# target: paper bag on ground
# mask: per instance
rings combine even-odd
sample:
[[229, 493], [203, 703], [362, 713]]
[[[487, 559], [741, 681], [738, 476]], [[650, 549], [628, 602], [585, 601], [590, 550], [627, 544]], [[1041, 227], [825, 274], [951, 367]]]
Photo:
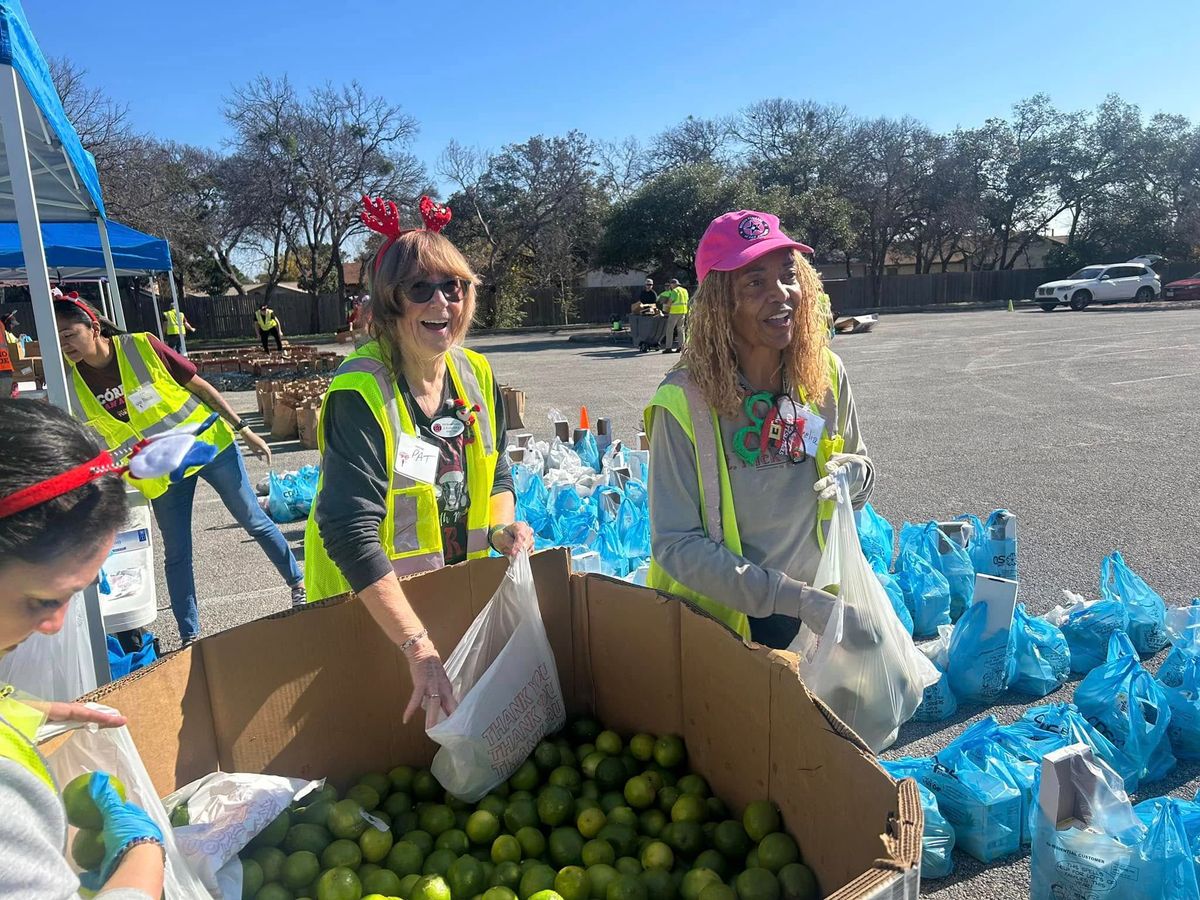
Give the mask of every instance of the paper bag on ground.
[[513, 560], [499, 589], [471, 625], [446, 662], [446, 671], [460, 704], [453, 714], [427, 730], [430, 738], [441, 745], [431, 767], [434, 776], [451, 794], [471, 803], [510, 777], [544, 736], [557, 730], [565, 721], [565, 709], [556, 664], [542, 621], [528, 555], [522, 554]]

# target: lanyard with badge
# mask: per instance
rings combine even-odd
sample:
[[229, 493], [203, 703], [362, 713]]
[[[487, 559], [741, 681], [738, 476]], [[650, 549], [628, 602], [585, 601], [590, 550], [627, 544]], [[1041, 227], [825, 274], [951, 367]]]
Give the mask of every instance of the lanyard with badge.
[[823, 417], [794, 400], [785, 379], [783, 392], [777, 395], [766, 391], [750, 392], [743, 401], [743, 411], [752, 424], [737, 430], [734, 435], [734, 448], [736, 455], [748, 465], [755, 466], [764, 460], [782, 455], [791, 463], [798, 464], [815, 455], [825, 424]]

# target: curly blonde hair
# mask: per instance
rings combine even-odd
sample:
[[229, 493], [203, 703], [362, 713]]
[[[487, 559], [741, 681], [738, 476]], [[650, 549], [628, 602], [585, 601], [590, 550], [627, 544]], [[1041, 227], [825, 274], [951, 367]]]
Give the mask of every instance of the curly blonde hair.
[[383, 250], [382, 257], [367, 264], [372, 267], [369, 278], [371, 319], [368, 327], [370, 335], [380, 342], [395, 373], [401, 371], [404, 352], [397, 325], [404, 315], [406, 293], [413, 283], [423, 277], [438, 275], [461, 279], [466, 285], [462, 300], [462, 321], [451, 335], [453, 344], [458, 345], [464, 341], [474, 317], [476, 306], [476, 286], [480, 282], [466, 258], [450, 240], [439, 233], [423, 229], [404, 232]]
[[[714, 271], [708, 273], [693, 297], [688, 320], [688, 340], [679, 365], [686, 369], [709, 405], [724, 416], [738, 416], [743, 400], [743, 393], [738, 384], [739, 366], [735, 349], [733, 322], [736, 305], [734, 286], [736, 272]], [[796, 272], [802, 298], [795, 311], [795, 324], [792, 342], [783, 354], [784, 377], [792, 387], [800, 389], [806, 401], [821, 403], [831, 388], [826, 352], [828, 345], [828, 313], [819, 300], [823, 292], [819, 274], [800, 253], [794, 251]]]

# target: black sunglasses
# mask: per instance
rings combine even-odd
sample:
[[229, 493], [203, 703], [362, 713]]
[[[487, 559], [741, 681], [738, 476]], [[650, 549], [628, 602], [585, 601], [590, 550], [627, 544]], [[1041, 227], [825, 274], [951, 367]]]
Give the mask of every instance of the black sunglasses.
[[407, 299], [416, 304], [425, 304], [431, 300], [435, 292], [440, 291], [448, 302], [457, 302], [462, 300], [465, 292], [465, 282], [461, 279], [454, 278], [439, 282], [433, 282], [419, 281], [412, 284], [406, 292]]

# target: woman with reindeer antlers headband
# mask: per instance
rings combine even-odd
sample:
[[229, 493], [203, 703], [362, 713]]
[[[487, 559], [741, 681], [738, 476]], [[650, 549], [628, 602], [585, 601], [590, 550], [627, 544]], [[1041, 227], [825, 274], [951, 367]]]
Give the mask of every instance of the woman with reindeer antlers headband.
[[404, 716], [405, 721], [422, 705], [431, 718], [439, 707], [449, 715], [457, 705], [437, 650], [404, 595], [399, 578], [486, 555], [490, 548], [510, 557], [533, 548], [533, 533], [526, 523], [515, 522], [515, 493], [506, 457], [503, 406], [488, 360], [462, 346], [475, 310], [477, 277], [460, 251], [440, 231], [451, 219], [450, 209], [423, 197], [419, 205], [425, 228], [402, 230], [395, 202], [364, 198], [363, 223], [385, 237], [370, 274], [371, 341], [347, 357], [337, 372], [323, 402], [318, 433], [322, 475], [306, 530], [305, 563], [309, 602], [355, 591], [407, 658], [415, 687]]

